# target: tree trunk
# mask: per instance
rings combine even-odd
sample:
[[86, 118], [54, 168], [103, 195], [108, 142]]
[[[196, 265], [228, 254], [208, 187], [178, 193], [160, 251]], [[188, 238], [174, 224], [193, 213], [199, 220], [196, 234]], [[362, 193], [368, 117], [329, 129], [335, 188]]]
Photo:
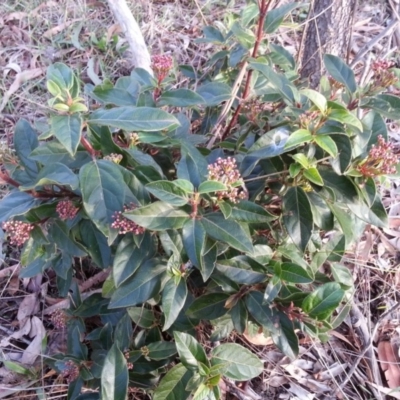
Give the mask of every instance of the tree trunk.
[[320, 78], [323, 72], [323, 63], [322, 58], [324, 54], [332, 54], [343, 58], [347, 58], [351, 36], [354, 16], [357, 0], [313, 0], [310, 9], [308, 22], [303, 33], [302, 44], [299, 55], [301, 78], [309, 78], [311, 87], [315, 88], [319, 85]]

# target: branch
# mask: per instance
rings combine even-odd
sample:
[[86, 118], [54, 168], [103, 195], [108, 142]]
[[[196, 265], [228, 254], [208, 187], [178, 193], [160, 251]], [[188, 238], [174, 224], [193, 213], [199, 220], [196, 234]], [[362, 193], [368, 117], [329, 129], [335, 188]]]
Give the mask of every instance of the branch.
[[106, 0], [115, 18], [121, 27], [129, 44], [132, 55], [133, 62], [135, 66], [147, 70], [152, 76], [151, 61], [150, 55], [149, 53], [139, 26], [132, 14], [125, 0]]

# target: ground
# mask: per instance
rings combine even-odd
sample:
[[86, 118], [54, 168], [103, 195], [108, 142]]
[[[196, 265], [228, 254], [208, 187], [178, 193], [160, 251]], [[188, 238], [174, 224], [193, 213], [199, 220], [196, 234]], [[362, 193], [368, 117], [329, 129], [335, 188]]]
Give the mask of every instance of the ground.
[[[258, 345], [255, 339], [231, 337], [250, 347], [265, 361], [265, 370], [262, 376], [234, 393], [227, 387], [228, 398], [248, 399], [349, 399], [386, 398], [380, 389], [371, 392], [366, 380], [386, 387], [389, 376], [400, 381], [400, 368], [392, 363], [391, 372], [384, 374], [384, 361], [399, 360], [399, 318], [396, 312], [386, 315], [381, 313], [397, 304], [400, 279], [398, 268], [400, 244], [400, 194], [397, 182], [391, 182], [381, 188], [390, 217], [389, 229], [380, 231], [371, 227], [363, 232], [357, 245], [346, 257], [346, 262], [353, 275], [356, 285], [355, 303], [348, 318], [335, 330], [327, 343], [316, 343], [307, 338], [301, 340], [301, 357], [293, 363], [268, 344]], [[31, 121], [39, 132], [44, 131], [46, 118], [49, 112], [45, 82], [45, 70], [51, 64], [60, 60], [74, 68], [84, 83], [98, 83], [107, 78], [113, 80], [129, 73], [132, 67], [126, 43], [104, 2], [93, 0], [3, 0], [0, 5], [0, 138], [3, 149], [12, 144], [13, 127], [21, 117]], [[151, 54], [167, 53], [173, 56], [177, 63], [197, 65], [206, 62], [211, 51], [209, 45], [197, 44], [193, 41], [200, 36], [202, 26], [221, 23], [228, 12], [240, 11], [241, 1], [207, 0], [128, 0], [132, 11], [141, 27]], [[19, 251], [4, 242], [0, 275], [0, 360], [21, 360], [21, 355], [27, 357], [26, 348], [33, 340], [26, 336], [10, 339], [23, 315], [37, 315], [43, 320], [48, 336], [48, 356], [62, 350], [64, 338], [63, 332], [55, 331], [43, 309], [50, 306], [54, 292], [49, 278], [50, 286], [42, 290], [42, 296], [30, 294], [32, 286], [42, 284], [41, 280], [20, 280], [17, 276]], [[44, 392], [51, 399], [64, 399], [68, 385], [53, 370], [43, 369], [40, 363], [30, 368], [11, 373], [6, 363], [0, 364], [0, 398], [29, 399], [43, 398]], [[399, 17], [391, 8], [397, 1], [360, 2], [352, 39], [352, 58], [356, 55], [365, 44], [385, 29], [390, 19]], [[295, 55], [299, 45], [301, 26], [306, 17], [300, 15], [296, 23], [288, 22], [274, 38]], [[374, 45], [369, 53], [372, 58], [388, 56], [395, 60], [400, 33], [399, 28]], [[396, 124], [388, 121], [392, 139], [398, 150], [400, 143], [400, 130]], [[85, 274], [77, 268], [77, 275], [82, 283], [98, 271], [85, 269]], [[363, 75], [365, 64], [359, 63], [354, 68], [359, 77]], [[378, 338], [386, 338], [376, 354], [374, 344]], [[13, 267], [13, 273], [1, 274], [7, 267]], [[7, 193], [4, 187], [1, 194]]]

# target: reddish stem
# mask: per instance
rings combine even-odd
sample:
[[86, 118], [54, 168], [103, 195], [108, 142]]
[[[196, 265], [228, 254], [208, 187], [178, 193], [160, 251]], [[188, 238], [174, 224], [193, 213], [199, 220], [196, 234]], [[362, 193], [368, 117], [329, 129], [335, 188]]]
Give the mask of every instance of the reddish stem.
[[1, 171], [0, 169], [0, 179], [4, 180], [7, 183], [15, 187], [19, 187], [20, 185], [19, 183], [10, 177], [7, 171]]
[[82, 136], [80, 141], [81, 143], [84, 147], [92, 157], [93, 158], [95, 158], [96, 154], [96, 153], [95, 149], [94, 149], [89, 141], [83, 136]]
[[[272, 0], [262, 0], [259, 6], [260, 13], [258, 22], [256, 38], [255, 44], [252, 53], [251, 57], [256, 58], [258, 53], [259, 47], [262, 41], [263, 35], [263, 30], [264, 22]], [[231, 130], [236, 123], [243, 104], [243, 101], [239, 103], [229, 124], [225, 130], [222, 136], [221, 140], [224, 140], [229, 134]], [[253, 70], [249, 70], [247, 76], [244, 89], [242, 96], [242, 100], [244, 100], [248, 97], [250, 90], [250, 86]]]

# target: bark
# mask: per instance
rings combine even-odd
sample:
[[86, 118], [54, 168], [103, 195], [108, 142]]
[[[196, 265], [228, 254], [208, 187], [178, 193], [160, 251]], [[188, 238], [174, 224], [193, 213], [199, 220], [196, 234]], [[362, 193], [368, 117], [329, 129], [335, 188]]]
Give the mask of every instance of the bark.
[[351, 37], [354, 14], [357, 0], [313, 0], [310, 9], [308, 22], [303, 33], [302, 43], [299, 54], [301, 78], [309, 78], [311, 87], [315, 88], [319, 85], [320, 78], [323, 72], [323, 54], [332, 54], [347, 59]]
[[151, 58], [139, 26], [132, 14], [125, 0], [107, 0], [109, 6], [115, 18], [121, 27], [129, 44], [132, 55], [132, 60], [135, 67], [145, 68], [152, 76], [153, 74], [151, 67]]

